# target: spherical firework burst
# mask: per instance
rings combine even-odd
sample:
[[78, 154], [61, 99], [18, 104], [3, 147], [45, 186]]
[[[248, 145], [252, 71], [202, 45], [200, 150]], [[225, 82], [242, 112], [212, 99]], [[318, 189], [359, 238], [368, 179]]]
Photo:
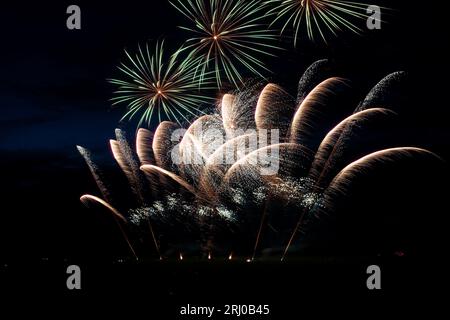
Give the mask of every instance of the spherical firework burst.
[[317, 32], [326, 43], [327, 32], [336, 36], [338, 31], [347, 30], [357, 34], [361, 33], [362, 29], [354, 20], [366, 21], [369, 17], [367, 10], [371, 5], [364, 3], [336, 0], [268, 0], [267, 3], [275, 5], [269, 12], [277, 15], [274, 22], [283, 21], [282, 33], [291, 24], [294, 30], [294, 45], [296, 45], [303, 25], [306, 29], [307, 35], [309, 39], [314, 40]]
[[263, 78], [263, 72], [268, 70], [258, 56], [272, 56], [271, 49], [278, 48], [272, 43], [276, 38], [275, 34], [266, 28], [262, 22], [265, 15], [265, 6], [261, 0], [190, 0], [186, 1], [180, 0], [170, 1], [174, 7], [193, 23], [193, 26], [181, 28], [192, 33], [193, 37], [187, 41], [184, 50], [189, 50], [191, 57], [200, 57], [203, 63], [198, 69], [201, 82], [208, 71], [213, 70], [219, 87], [223, 86], [221, 80], [225, 77], [229, 82], [237, 87], [243, 85], [242, 67], [252, 74]]
[[[182, 123], [192, 117], [202, 113], [200, 106], [212, 101], [210, 97], [200, 93], [196, 81], [195, 68], [201, 65], [201, 60], [192, 57], [184, 58], [182, 63], [178, 62], [179, 50], [170, 56], [164, 53], [164, 41], [156, 44], [154, 50], [150, 50], [148, 43], [143, 49], [139, 46], [137, 54], [133, 55], [125, 51], [128, 61], [120, 64], [118, 68], [126, 78], [125, 80], [117, 79], [110, 79], [109, 82], [118, 86], [112, 99], [113, 105], [123, 104], [127, 105], [128, 110], [122, 119], [131, 119], [138, 115], [140, 118], [138, 127], [145, 123], [150, 124], [153, 116], [157, 116], [159, 123], [164, 119]], [[203, 79], [208, 86], [211, 79], [210, 74], [206, 74]]]
[[[350, 194], [356, 182], [369, 173], [388, 167], [393, 163], [401, 165], [408, 164], [419, 158], [428, 161], [440, 161], [439, 157], [429, 151], [415, 147], [401, 147], [366, 139], [383, 131], [396, 117], [395, 107], [383, 108], [380, 103], [390, 104], [386, 98], [396, 83], [404, 79], [405, 74], [401, 72], [394, 73], [382, 80], [358, 106], [352, 105], [354, 95], [348, 81], [335, 77], [324, 79], [319, 74], [327, 64], [325, 60], [312, 65], [301, 78], [297, 100], [276, 84], [268, 84], [256, 94], [254, 89], [223, 95], [219, 112], [199, 117], [185, 130], [175, 123], [162, 122], [153, 135], [148, 129], [140, 129], [137, 134], [135, 152], [121, 130], [116, 131], [116, 140], [110, 141], [113, 155], [129, 182], [135, 197], [124, 203], [115, 200], [86, 149], [79, 147], [105, 199], [87, 195], [81, 197], [82, 201], [109, 210], [123, 231], [123, 225], [129, 226], [129, 231], [147, 232], [159, 255], [164, 256], [200, 251], [207, 257], [245, 255], [251, 262], [262, 248], [275, 248], [283, 259], [300, 235], [307, 233], [311, 222], [337, 212], [336, 203]], [[124, 231], [123, 235], [133, 254], [140, 254], [132, 245], [132, 240]]]

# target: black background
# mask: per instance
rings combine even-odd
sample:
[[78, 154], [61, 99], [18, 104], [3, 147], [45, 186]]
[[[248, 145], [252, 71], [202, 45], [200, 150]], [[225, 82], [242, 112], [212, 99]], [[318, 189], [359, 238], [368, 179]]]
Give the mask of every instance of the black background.
[[[240, 303], [263, 303], [261, 296], [274, 303], [293, 280], [299, 297], [304, 296], [300, 283], [309, 289], [355, 292], [366, 292], [364, 266], [374, 262], [387, 264], [390, 273], [388, 287], [394, 292], [405, 292], [412, 288], [421, 291], [408, 281], [417, 273], [425, 277], [420, 265], [434, 266], [440, 254], [435, 255], [444, 234], [440, 228], [445, 212], [446, 173], [429, 168], [428, 185], [417, 191], [417, 199], [425, 195], [411, 219], [417, 231], [414, 240], [417, 249], [411, 258], [390, 257], [383, 261], [371, 252], [369, 260], [350, 258], [343, 263], [334, 261], [320, 262], [314, 267], [293, 263], [287, 266], [269, 263], [251, 269], [245, 264], [234, 266], [191, 264], [180, 268], [173, 264], [135, 266], [131, 263], [124, 267], [96, 261], [126, 255], [126, 248], [108, 221], [85, 209], [78, 200], [81, 194], [95, 192], [95, 186], [75, 146], [84, 145], [105, 159], [109, 159], [108, 140], [112, 137], [123, 110], [110, 108], [111, 87], [105, 79], [118, 74], [114, 67], [124, 58], [123, 48], [132, 50], [149, 40], [167, 39], [169, 47], [175, 48], [183, 43], [184, 34], [176, 27], [184, 22], [166, 0], [158, 1], [95, 2], [77, 1], [82, 11], [82, 30], [72, 32], [66, 28], [66, 7], [73, 3], [41, 1], [30, 3], [17, 2], [0, 5], [1, 48], [0, 55], [0, 158], [2, 177], [1, 183], [0, 258], [8, 279], [9, 288], [27, 288], [28, 265], [36, 266], [39, 276], [34, 277], [34, 290], [51, 292], [64, 291], [65, 265], [69, 263], [86, 264], [90, 283], [85, 286], [94, 292], [107, 288], [129, 291], [152, 286], [152, 279], [157, 279], [154, 291], [146, 292], [160, 297], [162, 301], [175, 295], [182, 304], [195, 292], [201, 304], [210, 291], [219, 293], [214, 303], [227, 303], [226, 298], [236, 294]], [[448, 159], [449, 133], [447, 121], [448, 95], [448, 53], [447, 13], [441, 2], [385, 1], [384, 5], [394, 9], [384, 19], [388, 21], [380, 31], [369, 32], [362, 37], [345, 34], [326, 45], [303, 40], [295, 50], [288, 39], [282, 45], [289, 50], [280, 53], [278, 59], [268, 59], [267, 64], [275, 73], [269, 77], [295, 95], [296, 83], [307, 66], [316, 60], [326, 58], [333, 60], [345, 75], [366, 91], [389, 72], [406, 70], [411, 77], [410, 104], [397, 133], [409, 141], [410, 145], [425, 147]], [[394, 204], [396, 197], [386, 198], [384, 207], [392, 205], [388, 211], [404, 210], [403, 202]], [[249, 292], [245, 291], [245, 278], [251, 284]], [[229, 281], [236, 283], [231, 289], [226, 288]], [[247, 300], [253, 293], [256, 301]], [[364, 248], [358, 255], [365, 256]], [[404, 200], [412, 196], [403, 194]]]

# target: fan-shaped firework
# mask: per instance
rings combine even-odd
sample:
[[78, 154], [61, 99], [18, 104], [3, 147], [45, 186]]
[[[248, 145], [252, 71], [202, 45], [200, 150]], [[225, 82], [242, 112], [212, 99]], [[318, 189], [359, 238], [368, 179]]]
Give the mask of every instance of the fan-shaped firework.
[[296, 45], [302, 28], [304, 25], [308, 37], [313, 41], [317, 32], [326, 43], [327, 31], [336, 36], [338, 31], [347, 30], [358, 34], [363, 30], [352, 20], [362, 20], [366, 21], [369, 17], [367, 10], [370, 4], [347, 1], [335, 0], [268, 0], [267, 2], [276, 6], [269, 11], [277, 15], [274, 22], [283, 21], [282, 33], [291, 24], [294, 30], [294, 44]]
[[[145, 121], [149, 126], [153, 116], [157, 116], [160, 123], [163, 118], [180, 123], [188, 120], [188, 117], [195, 116], [202, 112], [199, 108], [201, 105], [211, 101], [210, 97], [200, 93], [195, 81], [196, 77], [195, 70], [202, 63], [200, 58], [185, 58], [181, 64], [178, 60], [179, 50], [171, 56], [164, 53], [164, 42], [156, 44], [154, 51], [151, 51], [148, 44], [143, 49], [139, 46], [137, 54], [133, 56], [125, 51], [129, 63], [121, 63], [118, 68], [126, 78], [125, 80], [115, 79], [110, 79], [109, 82], [118, 86], [112, 99], [113, 105], [126, 104], [128, 109], [123, 118], [133, 119], [138, 113], [140, 117], [139, 126]], [[210, 75], [206, 73], [203, 77], [204, 83], [209, 84], [211, 79]]]
[[236, 87], [243, 84], [243, 75], [241, 71], [243, 67], [254, 75], [263, 77], [262, 71], [269, 71], [258, 57], [266, 55], [273, 56], [271, 49], [278, 48], [272, 43], [276, 38], [275, 34], [264, 26], [263, 21], [265, 14], [265, 6], [261, 0], [177, 0], [172, 0], [172, 5], [194, 24], [189, 27], [181, 27], [194, 35], [187, 41], [184, 50], [190, 50], [190, 57], [200, 57], [203, 63], [197, 70], [200, 75], [200, 81], [204, 78], [206, 73], [210, 70], [214, 70], [218, 84], [221, 88], [223, 76]]
[[[364, 99], [364, 108], [343, 108], [352, 104], [349, 99], [343, 99], [351, 89], [348, 81], [334, 77], [323, 80], [315, 73], [321, 70], [317, 65], [327, 63], [322, 61], [310, 67], [300, 81], [299, 102], [277, 85], [268, 84], [255, 96], [247, 91], [223, 95], [220, 112], [200, 117], [186, 130], [171, 122], [161, 122], [154, 135], [146, 129], [138, 130], [135, 154], [119, 129], [117, 137], [111, 144], [114, 156], [127, 178], [136, 197], [134, 201], [116, 208], [104, 200], [88, 195], [82, 197], [83, 202], [97, 203], [109, 210], [119, 223], [128, 225], [132, 231], [137, 226], [149, 227], [159, 254], [168, 255], [172, 252], [200, 251], [209, 256], [242, 254], [254, 257], [261, 248], [277, 247], [283, 258], [301, 231], [307, 232], [308, 221], [334, 213], [336, 200], [345, 197], [352, 188], [354, 180], [377, 168], [418, 158], [426, 158], [430, 161], [440, 160], [437, 156], [425, 149], [404, 147], [378, 149], [379, 145], [365, 143], [366, 136], [383, 131], [397, 114], [379, 105], [381, 90], [390, 91], [388, 76], [377, 87], [377, 95], [371, 94]], [[107, 197], [111, 194], [100, 180], [98, 170], [85, 149], [79, 148], [86, 160], [103, 194]], [[306, 88], [313, 88], [308, 94], [301, 91]], [[133, 251], [128, 237], [124, 233], [125, 239]], [[395, 73], [398, 79], [404, 73]]]

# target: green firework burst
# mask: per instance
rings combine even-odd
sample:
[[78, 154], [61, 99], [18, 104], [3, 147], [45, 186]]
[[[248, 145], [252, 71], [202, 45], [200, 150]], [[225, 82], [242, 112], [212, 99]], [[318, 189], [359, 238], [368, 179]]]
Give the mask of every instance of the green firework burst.
[[[199, 91], [196, 70], [202, 62], [200, 58], [186, 57], [181, 62], [179, 58], [182, 48], [171, 55], [167, 55], [164, 50], [164, 41], [156, 43], [153, 53], [147, 43], [143, 49], [140, 45], [136, 54], [132, 55], [126, 51], [127, 61], [120, 64], [118, 68], [126, 79], [108, 79], [109, 82], [117, 86], [111, 101], [113, 106], [123, 104], [127, 106], [127, 111], [121, 120], [126, 119], [130, 120], [137, 116], [140, 117], [138, 128], [145, 122], [149, 127], [153, 117], [157, 116], [159, 123], [164, 119], [175, 121], [180, 124], [185, 121], [189, 122], [188, 117], [202, 114], [200, 107], [207, 103], [211, 103], [213, 99]], [[211, 85], [213, 81], [210, 73], [206, 73], [203, 80], [206, 85], [203, 89], [212, 89]]]
[[315, 35], [317, 32], [326, 44], [326, 40], [327, 32], [337, 36], [337, 32], [347, 30], [354, 33], [359, 34], [364, 30], [356, 23], [356, 20], [367, 20], [370, 15], [366, 12], [371, 4], [348, 1], [334, 0], [268, 0], [267, 4], [275, 6], [269, 12], [269, 14], [275, 14], [276, 17], [273, 23], [280, 21], [284, 22], [281, 32], [282, 34], [288, 26], [292, 24], [294, 31], [294, 45], [296, 46], [297, 42], [302, 26], [305, 26], [308, 38], [311, 40], [315, 40]]
[[187, 40], [185, 47], [191, 57], [200, 57], [204, 63], [198, 69], [201, 81], [209, 70], [214, 71], [218, 86], [222, 88], [222, 79], [226, 79], [237, 87], [244, 84], [243, 75], [243, 70], [264, 79], [263, 72], [270, 72], [261, 60], [261, 56], [274, 56], [271, 49], [280, 49], [273, 43], [277, 38], [276, 33], [267, 29], [263, 21], [267, 12], [265, 4], [260, 0], [174, 0], [170, 3], [188, 19], [192, 22], [192, 26], [181, 28], [190, 32], [194, 36]]

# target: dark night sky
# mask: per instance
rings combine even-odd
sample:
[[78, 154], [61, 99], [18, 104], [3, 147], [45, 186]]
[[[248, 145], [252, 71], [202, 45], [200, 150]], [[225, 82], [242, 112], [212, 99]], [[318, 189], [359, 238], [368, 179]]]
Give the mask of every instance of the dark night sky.
[[[90, 212], [83, 210], [78, 198], [82, 193], [95, 190], [82, 160], [76, 152], [75, 145], [83, 145], [105, 157], [108, 155], [108, 139], [112, 137], [123, 110], [111, 110], [109, 100], [113, 88], [105, 80], [116, 74], [115, 67], [124, 56], [123, 48], [135, 49], [138, 43], [164, 38], [175, 47], [182, 44], [184, 36], [175, 26], [182, 24], [178, 13], [164, 1], [133, 1], [117, 2], [69, 1], [2, 4], [0, 10], [1, 55], [0, 64], [0, 147], [2, 170], [2, 197], [4, 197], [0, 227], [0, 248], [7, 256], [92, 255], [108, 248], [116, 235], [97, 231], [106, 221], [91, 221]], [[331, 42], [329, 47], [304, 41], [294, 50], [289, 40], [284, 45], [288, 50], [280, 54], [280, 58], [267, 61], [274, 73], [272, 80], [283, 85], [295, 95], [296, 82], [306, 67], [314, 61], [323, 58], [334, 59], [349, 78], [366, 90], [388, 73], [405, 69], [412, 77], [411, 103], [408, 115], [410, 128], [416, 133], [411, 135], [412, 144], [428, 147], [447, 158], [450, 135], [446, 116], [448, 105], [448, 35], [444, 27], [448, 19], [427, 1], [416, 7], [409, 1], [385, 1], [385, 5], [397, 9], [385, 18], [390, 22], [380, 31], [372, 32], [363, 37], [347, 35]], [[80, 5], [82, 12], [82, 31], [70, 31], [65, 28], [66, 9], [72, 2]]]

